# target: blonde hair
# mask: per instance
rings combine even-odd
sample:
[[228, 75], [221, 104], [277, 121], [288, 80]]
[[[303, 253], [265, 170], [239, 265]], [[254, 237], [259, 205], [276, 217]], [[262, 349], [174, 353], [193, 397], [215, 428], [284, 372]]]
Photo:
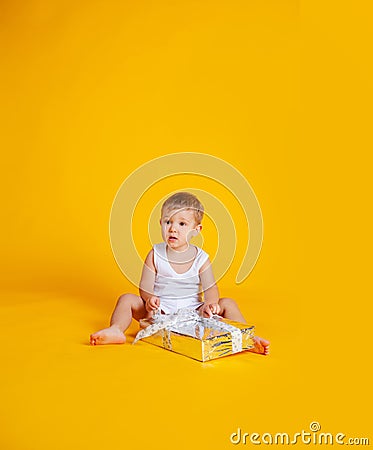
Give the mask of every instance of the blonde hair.
[[163, 215], [164, 210], [169, 210], [182, 209], [193, 210], [196, 223], [200, 224], [203, 218], [204, 212], [204, 208], [203, 206], [196, 196], [188, 192], [177, 192], [166, 199], [162, 206], [161, 213]]

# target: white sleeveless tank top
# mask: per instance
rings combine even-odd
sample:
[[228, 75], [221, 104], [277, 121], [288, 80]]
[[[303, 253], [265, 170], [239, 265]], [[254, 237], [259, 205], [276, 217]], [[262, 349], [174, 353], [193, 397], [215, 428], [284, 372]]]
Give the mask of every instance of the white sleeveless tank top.
[[181, 308], [188, 307], [197, 307], [201, 305], [202, 299], [201, 283], [199, 274], [199, 270], [209, 257], [207, 253], [199, 247], [195, 246], [197, 250], [197, 254], [190, 269], [185, 272], [180, 274], [175, 271], [169, 262], [166, 250], [167, 244], [164, 242], [153, 245], [154, 257], [154, 263], [156, 270], [156, 274], [154, 288], [154, 295], [160, 298], [160, 308], [166, 313], [172, 313]]

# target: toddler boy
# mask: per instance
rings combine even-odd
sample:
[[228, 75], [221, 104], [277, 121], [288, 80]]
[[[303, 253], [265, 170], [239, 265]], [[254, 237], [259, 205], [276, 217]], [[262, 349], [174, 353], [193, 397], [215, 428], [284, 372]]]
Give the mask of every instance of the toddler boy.
[[[110, 327], [101, 330], [89, 336], [91, 345], [124, 343], [126, 339], [124, 332], [130, 325], [133, 318], [138, 321], [142, 319], [151, 317], [155, 310], [160, 309], [161, 313], [167, 314], [176, 312], [179, 308], [192, 308], [198, 310], [199, 314], [205, 317], [210, 317], [214, 314], [218, 314], [225, 318], [243, 323], [247, 323], [236, 303], [232, 298], [219, 298], [219, 291], [215, 281], [209, 256], [205, 251], [198, 247], [189, 243], [191, 237], [198, 234], [202, 228], [201, 224], [204, 213], [203, 206], [195, 195], [187, 192], [179, 192], [174, 194], [163, 203], [160, 220], [163, 242], [154, 245], [146, 257], [143, 268], [139, 289], [139, 296], [131, 293], [120, 295], [110, 321]], [[269, 341], [256, 336], [254, 340], [254, 347], [251, 351], [265, 355], [269, 354]]]

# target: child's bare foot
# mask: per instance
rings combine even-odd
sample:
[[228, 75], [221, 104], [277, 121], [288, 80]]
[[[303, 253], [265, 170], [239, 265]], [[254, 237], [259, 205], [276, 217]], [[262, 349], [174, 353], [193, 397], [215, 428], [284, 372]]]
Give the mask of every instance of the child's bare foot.
[[121, 344], [125, 342], [126, 338], [123, 332], [116, 326], [111, 326], [101, 330], [95, 333], [90, 336], [90, 345], [115, 344]]
[[253, 339], [254, 343], [254, 347], [251, 349], [249, 351], [260, 354], [267, 355], [269, 354], [269, 341], [260, 337], [256, 336]]

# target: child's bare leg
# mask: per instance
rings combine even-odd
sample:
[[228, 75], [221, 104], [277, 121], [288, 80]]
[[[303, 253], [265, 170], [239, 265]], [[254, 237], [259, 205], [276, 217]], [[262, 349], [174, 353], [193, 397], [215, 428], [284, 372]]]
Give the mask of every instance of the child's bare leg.
[[92, 345], [109, 344], [120, 344], [125, 342], [126, 338], [124, 332], [130, 325], [133, 317], [137, 320], [147, 315], [143, 300], [139, 296], [132, 294], [123, 294], [118, 300], [110, 321], [110, 327], [101, 330], [95, 333], [90, 336], [90, 342]]
[[220, 298], [218, 304], [219, 302], [220, 309], [221, 309], [219, 314], [223, 317], [232, 320], [237, 321], [242, 323], [246, 323], [246, 321], [241, 312], [237, 304], [233, 299], [229, 298]]
[[[240, 310], [237, 304], [233, 299], [229, 298], [219, 298], [219, 305], [221, 309], [219, 314], [225, 318], [243, 323], [247, 323]], [[269, 354], [269, 341], [260, 337], [256, 336], [253, 338], [254, 342], [254, 348], [249, 351], [265, 355]]]

